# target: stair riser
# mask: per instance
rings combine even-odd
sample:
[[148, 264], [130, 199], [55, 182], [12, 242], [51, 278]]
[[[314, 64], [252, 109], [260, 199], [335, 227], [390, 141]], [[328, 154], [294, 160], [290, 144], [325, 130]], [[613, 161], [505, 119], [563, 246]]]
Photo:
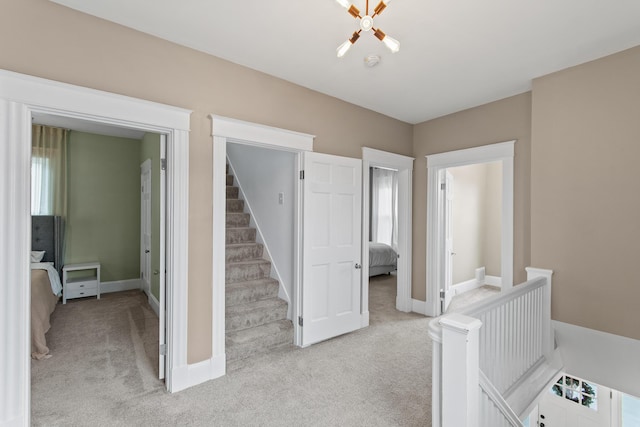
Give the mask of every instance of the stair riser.
[[266, 353], [269, 351], [283, 346], [292, 344], [292, 328], [269, 336], [259, 339], [247, 344], [226, 346], [225, 350], [227, 361], [239, 360], [256, 355]]
[[240, 228], [242, 229], [226, 229], [226, 244], [246, 243], [250, 243], [255, 242], [256, 236], [256, 229]]
[[233, 186], [234, 180], [234, 179], [233, 175], [227, 175], [226, 178], [226, 186]]
[[244, 264], [240, 265], [235, 265], [231, 264], [226, 266], [225, 273], [225, 283], [235, 283], [266, 278], [268, 278], [270, 273], [270, 263], [268, 262], [258, 264], [252, 264], [248, 265]]
[[226, 331], [235, 331], [263, 325], [270, 322], [286, 319], [287, 309], [287, 305], [284, 304], [277, 307], [267, 307], [238, 315], [233, 316], [229, 315], [226, 316]]
[[238, 288], [234, 287], [228, 288], [226, 291], [225, 297], [226, 306], [231, 306], [240, 304], [249, 303], [268, 298], [274, 298], [278, 296], [279, 286], [278, 282], [270, 282], [256, 286]]
[[229, 212], [243, 212], [244, 208], [244, 200], [233, 199], [230, 199], [226, 200], [226, 211]]
[[226, 198], [229, 199], [237, 199], [239, 195], [239, 188], [237, 187], [231, 186], [227, 186], [226, 189]]
[[226, 227], [248, 227], [250, 222], [250, 214], [246, 213], [227, 212], [226, 217]]

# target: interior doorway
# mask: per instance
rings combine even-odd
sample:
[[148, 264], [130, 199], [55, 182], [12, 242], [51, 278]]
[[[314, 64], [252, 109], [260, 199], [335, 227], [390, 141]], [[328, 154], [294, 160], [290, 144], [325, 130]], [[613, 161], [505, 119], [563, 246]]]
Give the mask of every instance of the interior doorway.
[[31, 127], [33, 114], [49, 114], [90, 121], [107, 126], [116, 126], [166, 134], [169, 165], [167, 192], [168, 196], [168, 240], [170, 249], [167, 255], [167, 286], [171, 295], [167, 309], [167, 322], [168, 330], [166, 387], [171, 392], [186, 388], [194, 382], [186, 376], [187, 360], [187, 308], [186, 304], [188, 227], [188, 168], [189, 112], [183, 109], [5, 71], [0, 71], [0, 114], [5, 125], [0, 133], [0, 157], [3, 163], [1, 170], [0, 191], [13, 202], [4, 207], [4, 217], [13, 219], [0, 222], [0, 233], [5, 237], [5, 245], [0, 246], [0, 266], [7, 274], [7, 284], [0, 292], [5, 321], [0, 322], [4, 363], [0, 363], [0, 376], [5, 379], [0, 387], [0, 411], [6, 419], [18, 424], [28, 424], [30, 411], [30, 375], [29, 364], [30, 332], [28, 327], [30, 314], [30, 293], [29, 254], [31, 243], [30, 190]]
[[439, 316], [445, 309], [445, 300], [450, 301], [451, 293], [448, 277], [452, 273], [451, 259], [455, 251], [450, 244], [451, 230], [448, 235], [447, 206], [447, 169], [471, 165], [487, 164], [497, 162], [501, 177], [501, 195], [499, 203], [500, 219], [500, 281], [502, 291], [513, 287], [513, 158], [515, 140], [478, 147], [427, 156], [428, 179], [427, 188], [427, 263], [426, 292], [427, 297], [426, 314], [433, 317]]
[[363, 147], [362, 151], [363, 165], [363, 216], [362, 251], [363, 265], [362, 298], [363, 326], [367, 326], [369, 322], [369, 272], [372, 267], [371, 250], [370, 243], [372, 219], [371, 215], [372, 209], [371, 185], [372, 173], [372, 168], [377, 167], [395, 171], [397, 207], [397, 216], [392, 220], [397, 222], [397, 237], [392, 238], [392, 248], [396, 253], [397, 258], [396, 269], [396, 298], [395, 305], [397, 310], [405, 312], [412, 312], [411, 285], [411, 255], [412, 241], [411, 237], [412, 221], [412, 186], [413, 158], [389, 152]]

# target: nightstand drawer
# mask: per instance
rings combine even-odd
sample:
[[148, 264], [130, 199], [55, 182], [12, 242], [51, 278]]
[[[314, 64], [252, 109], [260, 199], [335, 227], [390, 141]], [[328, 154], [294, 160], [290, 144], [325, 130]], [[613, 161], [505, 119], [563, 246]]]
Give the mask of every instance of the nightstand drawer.
[[84, 297], [97, 296], [97, 285], [92, 288], [83, 288], [74, 290], [70, 290], [66, 288], [64, 289], [66, 299], [80, 298]]
[[71, 292], [86, 290], [87, 291], [93, 290], [93, 295], [96, 295], [97, 287], [97, 278], [93, 277], [94, 278], [79, 278], [68, 280], [64, 288], [66, 291]]

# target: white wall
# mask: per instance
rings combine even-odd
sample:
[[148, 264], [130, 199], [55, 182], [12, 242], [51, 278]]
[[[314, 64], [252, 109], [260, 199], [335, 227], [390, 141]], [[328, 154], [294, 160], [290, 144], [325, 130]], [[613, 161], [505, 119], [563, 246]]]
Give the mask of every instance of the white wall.
[[623, 392], [635, 396], [640, 396], [640, 384], [638, 380], [640, 376], [640, 341], [616, 335], [557, 321], [553, 321], [557, 345], [561, 353], [565, 372]]
[[[293, 295], [294, 229], [294, 184], [296, 169], [294, 153], [256, 147], [242, 144], [227, 143], [227, 155], [235, 171], [237, 180], [241, 184], [244, 195], [252, 210], [253, 215], [252, 219], [260, 229], [265, 244], [268, 248], [272, 259], [272, 271], [271, 276], [275, 278], [274, 267], [279, 271], [281, 282], [281, 288], [285, 289], [290, 299]], [[279, 192], [284, 194], [283, 205], [279, 204]]]

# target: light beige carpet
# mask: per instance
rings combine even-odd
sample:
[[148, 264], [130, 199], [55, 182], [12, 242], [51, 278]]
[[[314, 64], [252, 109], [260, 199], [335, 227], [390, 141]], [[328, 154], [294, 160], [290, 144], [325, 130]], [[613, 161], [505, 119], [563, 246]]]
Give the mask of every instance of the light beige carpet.
[[38, 426], [167, 426], [181, 425], [208, 426], [429, 426], [431, 397], [431, 343], [427, 334], [428, 318], [414, 313], [402, 313], [395, 310], [395, 276], [381, 276], [370, 281], [370, 327], [302, 349], [291, 346], [268, 355], [252, 359], [223, 377], [174, 394], [167, 393], [162, 382], [156, 379], [157, 321], [143, 294], [134, 291], [104, 295], [102, 300], [75, 300], [57, 308], [52, 320], [52, 330], [47, 334], [53, 358], [32, 362], [32, 424]]
[[496, 295], [500, 293], [500, 288], [488, 285], [484, 285], [480, 287], [463, 293], [453, 297], [447, 311], [447, 313], [458, 311], [477, 302]]

